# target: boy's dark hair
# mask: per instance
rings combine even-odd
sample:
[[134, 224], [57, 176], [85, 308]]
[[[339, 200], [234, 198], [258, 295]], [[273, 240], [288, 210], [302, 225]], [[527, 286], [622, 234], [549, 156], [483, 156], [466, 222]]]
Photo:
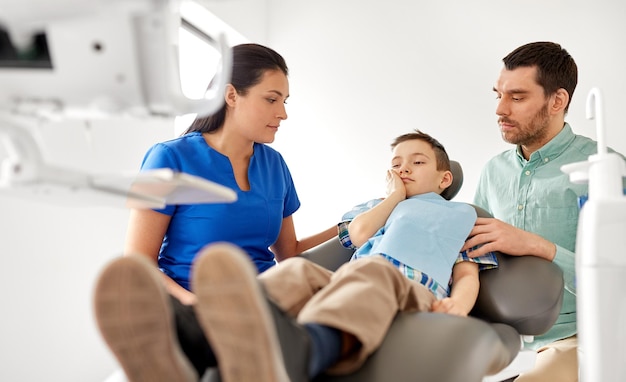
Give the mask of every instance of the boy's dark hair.
[[441, 143], [431, 136], [417, 129], [413, 132], [401, 135], [395, 138], [391, 145], [392, 150], [399, 144], [406, 141], [411, 140], [420, 140], [430, 144], [435, 154], [437, 166], [437, 171], [450, 171], [450, 161], [447, 153], [444, 147]]
[[519, 67], [537, 67], [537, 76], [536, 81], [544, 90], [544, 95], [547, 97], [553, 94], [561, 88], [565, 89], [569, 95], [569, 101], [565, 108], [565, 112], [567, 112], [577, 84], [577, 79], [578, 75], [576, 63], [569, 53], [558, 44], [551, 42], [532, 42], [519, 47], [502, 59], [507, 70], [513, 70]]

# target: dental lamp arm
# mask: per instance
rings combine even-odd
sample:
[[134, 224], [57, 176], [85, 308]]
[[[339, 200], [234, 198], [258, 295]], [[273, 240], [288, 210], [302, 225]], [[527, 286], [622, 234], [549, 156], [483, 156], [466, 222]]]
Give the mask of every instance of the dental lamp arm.
[[236, 200], [236, 193], [231, 189], [197, 177], [167, 169], [161, 169], [135, 174], [94, 174], [76, 169], [47, 164], [41, 153], [40, 145], [29, 129], [23, 126], [28, 119], [17, 118], [0, 113], [0, 194], [31, 198], [43, 201], [50, 201], [57, 204], [74, 205], [104, 205], [118, 207], [147, 208], [162, 208], [167, 204], [212, 203], [217, 202], [232, 202]]

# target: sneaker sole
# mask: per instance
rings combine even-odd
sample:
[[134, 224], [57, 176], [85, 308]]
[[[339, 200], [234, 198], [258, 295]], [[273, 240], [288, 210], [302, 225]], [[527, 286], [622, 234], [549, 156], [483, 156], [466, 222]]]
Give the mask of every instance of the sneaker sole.
[[267, 382], [290, 382], [286, 372], [272, 317], [263, 294], [256, 279], [257, 273], [247, 254], [234, 245], [226, 243], [216, 243], [201, 251], [193, 268], [192, 289], [197, 297], [198, 301], [195, 307], [200, 323], [216, 354], [221, 378], [225, 382], [242, 382], [246, 381]]
[[116, 357], [130, 382], [198, 382], [198, 377], [196, 371], [184, 355], [178, 345], [173, 319], [173, 312], [169, 305], [169, 297], [163, 285], [163, 281], [155, 267], [149, 260], [140, 256], [125, 256], [111, 261], [98, 278], [95, 289], [94, 307], [97, 324], [105, 341]]

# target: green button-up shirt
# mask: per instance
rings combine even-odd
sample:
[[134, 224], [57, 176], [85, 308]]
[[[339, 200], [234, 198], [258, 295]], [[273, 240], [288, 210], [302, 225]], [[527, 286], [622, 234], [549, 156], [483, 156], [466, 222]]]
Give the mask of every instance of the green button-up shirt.
[[563, 270], [565, 285], [563, 305], [559, 316], [554, 326], [544, 335], [535, 337], [535, 341], [526, 346], [535, 349], [551, 342], [574, 335], [576, 331], [575, 246], [579, 212], [578, 197], [588, 193], [588, 184], [574, 184], [569, 181], [569, 176], [560, 170], [562, 165], [575, 162], [586, 161], [589, 156], [597, 152], [597, 142], [586, 137], [574, 134], [569, 124], [565, 124], [563, 130], [542, 148], [531, 154], [529, 161], [524, 158], [519, 147], [504, 152], [491, 159], [483, 168], [475, 196], [474, 203], [488, 211], [496, 218], [526, 231], [535, 233], [554, 243], [557, 249], [554, 261]]

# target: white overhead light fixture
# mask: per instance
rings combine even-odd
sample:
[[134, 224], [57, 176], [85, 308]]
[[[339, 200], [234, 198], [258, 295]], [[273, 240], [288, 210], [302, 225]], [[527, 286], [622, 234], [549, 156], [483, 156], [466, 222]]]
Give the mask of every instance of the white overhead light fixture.
[[[222, 107], [224, 86], [230, 79], [232, 59], [226, 36], [227, 31], [223, 23], [214, 30], [207, 31], [207, 26], [196, 18], [211, 13], [192, 1], [170, 0], [31, 0], [26, 7], [23, 1], [0, 0], [0, 137], [0, 191], [9, 194], [32, 195], [53, 200], [84, 200], [88, 203], [153, 208], [169, 204], [179, 204], [235, 201], [236, 192], [198, 177], [161, 170], [129, 176], [93, 174], [47, 164], [42, 158], [40, 146], [31, 130], [43, 120], [90, 120], [123, 117], [147, 119], [170, 118], [186, 114], [209, 115]], [[181, 85], [180, 32], [192, 35], [213, 52], [216, 68], [211, 87], [206, 86], [212, 78], [204, 78], [203, 92], [188, 96]]]

